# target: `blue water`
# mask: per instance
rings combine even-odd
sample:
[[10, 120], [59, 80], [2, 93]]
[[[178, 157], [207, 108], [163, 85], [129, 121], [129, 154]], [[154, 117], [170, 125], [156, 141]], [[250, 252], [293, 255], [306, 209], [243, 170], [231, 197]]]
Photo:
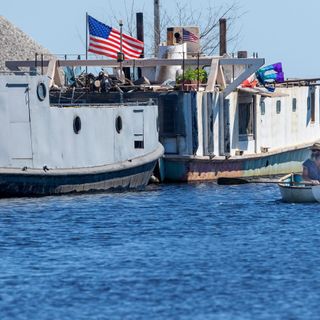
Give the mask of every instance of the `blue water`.
[[132, 193], [50, 197], [30, 199], [0, 199], [0, 319], [60, 319], [233, 319], [320, 319], [320, 216], [318, 204], [304, 205], [285, 204], [280, 201], [280, 195], [276, 186], [266, 185], [218, 186], [212, 183], [204, 184], [153, 186], [142, 192]]

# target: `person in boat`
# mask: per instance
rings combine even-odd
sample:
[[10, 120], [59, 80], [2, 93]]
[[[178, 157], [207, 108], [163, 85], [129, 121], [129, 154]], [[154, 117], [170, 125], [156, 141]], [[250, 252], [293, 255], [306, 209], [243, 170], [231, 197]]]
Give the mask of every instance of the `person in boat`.
[[311, 155], [310, 159], [307, 159], [303, 164], [303, 172], [302, 176], [305, 181], [309, 181], [315, 184], [320, 184], [320, 143], [315, 143], [311, 148]]

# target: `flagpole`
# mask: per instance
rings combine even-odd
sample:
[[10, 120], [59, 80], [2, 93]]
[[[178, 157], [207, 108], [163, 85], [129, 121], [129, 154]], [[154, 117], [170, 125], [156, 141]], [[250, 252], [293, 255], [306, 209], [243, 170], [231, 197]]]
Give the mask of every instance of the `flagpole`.
[[123, 60], [123, 54], [122, 49], [123, 45], [122, 41], [123, 43], [123, 39], [122, 30], [123, 24], [122, 20], [119, 20], [120, 32], [120, 55], [119, 59], [120, 63], [120, 78], [122, 81], [122, 76], [123, 68], [122, 64]]
[[[86, 11], [86, 53], [85, 57], [87, 61], [88, 59], [88, 14]], [[86, 75], [88, 72], [88, 68], [86, 65]]]

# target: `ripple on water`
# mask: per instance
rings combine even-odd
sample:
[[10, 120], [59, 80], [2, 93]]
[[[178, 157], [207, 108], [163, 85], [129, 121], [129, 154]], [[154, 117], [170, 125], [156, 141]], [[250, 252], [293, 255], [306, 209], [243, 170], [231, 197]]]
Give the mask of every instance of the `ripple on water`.
[[318, 251], [320, 223], [318, 205], [286, 204], [281, 202], [277, 187], [270, 185], [217, 186], [213, 182], [199, 184], [154, 186], [144, 192], [0, 200], [0, 319], [233, 319], [316, 319], [320, 313], [320, 256]]

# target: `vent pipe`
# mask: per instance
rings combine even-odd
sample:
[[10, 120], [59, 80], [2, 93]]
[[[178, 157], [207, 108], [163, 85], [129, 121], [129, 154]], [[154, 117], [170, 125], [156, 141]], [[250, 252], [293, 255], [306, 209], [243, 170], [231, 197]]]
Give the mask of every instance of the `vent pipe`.
[[219, 21], [220, 29], [220, 56], [222, 56], [227, 53], [227, 27], [226, 20], [225, 18], [221, 18]]
[[[144, 42], [144, 29], [143, 18], [143, 14], [142, 12], [138, 12], [137, 14], [136, 12], [136, 29], [137, 39], [143, 42]], [[141, 78], [142, 75], [141, 68], [138, 68], [138, 78]], [[144, 58], [144, 52], [143, 50], [139, 58]]]
[[160, 40], [160, 0], [154, 0], [154, 51], [155, 57], [157, 57], [159, 48]]

